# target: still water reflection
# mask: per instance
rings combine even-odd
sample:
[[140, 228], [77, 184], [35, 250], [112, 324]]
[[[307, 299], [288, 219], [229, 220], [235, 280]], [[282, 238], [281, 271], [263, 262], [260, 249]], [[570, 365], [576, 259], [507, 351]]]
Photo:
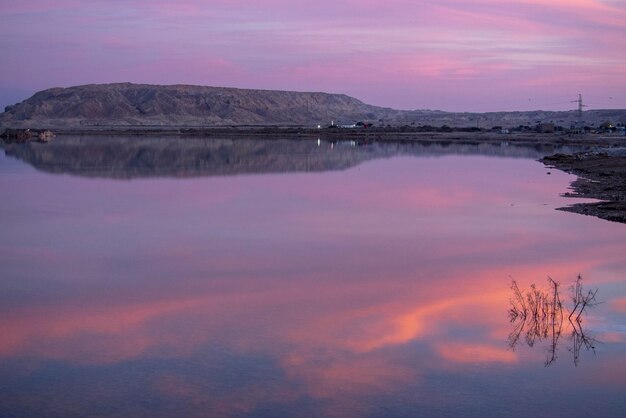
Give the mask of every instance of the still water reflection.
[[[128, 144], [115, 150], [121, 140], [100, 138], [98, 143], [73, 139], [56, 143], [73, 149], [12, 147], [0, 159], [0, 415], [255, 416], [580, 416], [586, 415], [621, 416], [626, 407], [626, 228], [620, 224], [553, 210], [568, 203], [559, 197], [573, 177], [555, 171], [548, 177], [545, 168], [534, 160], [542, 150], [502, 147], [501, 157], [480, 155], [481, 148], [437, 148], [334, 145], [303, 142], [191, 142], [176, 148], [174, 140], [154, 140], [160, 147], [134, 150]], [[596, 300], [604, 302], [581, 316], [597, 341], [595, 352], [580, 350], [576, 366], [563, 358], [544, 367], [548, 347], [510, 346], [511, 277], [523, 290], [550, 277], [562, 284], [574, 282], [580, 273], [587, 289], [599, 289]]]

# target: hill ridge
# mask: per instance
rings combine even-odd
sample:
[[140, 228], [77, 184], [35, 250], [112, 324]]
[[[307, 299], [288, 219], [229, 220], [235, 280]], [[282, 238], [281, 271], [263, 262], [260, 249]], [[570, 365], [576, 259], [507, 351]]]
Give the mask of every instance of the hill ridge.
[[[553, 111], [501, 112], [474, 113], [470, 112], [448, 112], [436, 110], [402, 110], [370, 105], [345, 94], [280, 90], [250, 89], [231, 87], [200, 86], [188, 84], [160, 85], [120, 82], [104, 84], [91, 84], [69, 87], [55, 87], [37, 92], [32, 97], [14, 105], [6, 107], [4, 113], [0, 114], [0, 127], [60, 128], [110, 126], [191, 126], [272, 125], [295, 125], [308, 126], [348, 123], [363, 121], [381, 125], [479, 126], [487, 129], [497, 125], [508, 127], [546, 123], [568, 126], [577, 121], [577, 111]], [[585, 112], [585, 121], [591, 125], [609, 120], [615, 123], [626, 123], [626, 110], [592, 110]]]

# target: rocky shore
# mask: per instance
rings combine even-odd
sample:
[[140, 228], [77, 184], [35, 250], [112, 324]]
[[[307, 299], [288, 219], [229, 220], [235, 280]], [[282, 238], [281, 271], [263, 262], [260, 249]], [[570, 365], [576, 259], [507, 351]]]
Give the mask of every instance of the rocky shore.
[[8, 143], [26, 143], [31, 141], [44, 142], [48, 142], [56, 136], [52, 131], [44, 129], [7, 129], [0, 135], [0, 139], [2, 139]]
[[541, 161], [548, 166], [579, 176], [571, 185], [571, 191], [563, 195], [569, 197], [597, 199], [601, 202], [587, 203], [577, 203], [560, 209], [560, 210], [593, 216], [615, 222], [626, 223], [626, 148], [614, 148], [595, 152], [568, 154], [557, 154], [543, 158]]

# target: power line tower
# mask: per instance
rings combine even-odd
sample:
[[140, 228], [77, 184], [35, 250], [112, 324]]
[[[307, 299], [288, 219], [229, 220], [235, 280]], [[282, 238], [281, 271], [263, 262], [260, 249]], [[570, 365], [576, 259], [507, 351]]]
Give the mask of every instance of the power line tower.
[[583, 104], [582, 94], [579, 94], [577, 100], [571, 101], [573, 103], [578, 103], [578, 119], [577, 124], [581, 127], [582, 127], [583, 115], [583, 109], [584, 107], [588, 107], [587, 105]]

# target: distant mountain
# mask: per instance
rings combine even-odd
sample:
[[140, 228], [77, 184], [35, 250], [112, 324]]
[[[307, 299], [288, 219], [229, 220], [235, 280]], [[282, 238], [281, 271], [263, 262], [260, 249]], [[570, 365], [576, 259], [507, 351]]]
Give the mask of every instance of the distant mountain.
[[8, 106], [0, 117], [0, 121], [4, 126], [23, 125], [33, 123], [49, 126], [122, 125], [179, 125], [183, 126], [214, 125], [222, 126], [233, 125], [306, 125], [314, 123], [330, 124], [334, 117], [339, 121], [371, 120], [383, 117], [394, 117], [399, 111], [367, 105], [358, 100], [345, 95], [337, 94], [259, 90], [181, 85], [163, 86], [123, 83], [119, 84], [88, 85], [66, 88], [53, 88], [39, 92], [30, 98], [13, 106]]
[[[39, 92], [23, 102], [7, 107], [0, 117], [0, 126], [6, 127], [55, 128], [70, 128], [128, 126], [189, 126], [270, 125], [328, 125], [333, 121], [339, 124], [348, 124], [360, 121], [372, 122], [377, 125], [390, 125], [477, 126], [488, 128], [498, 125], [508, 127], [523, 125], [533, 126], [539, 122], [550, 122], [567, 127], [578, 119], [576, 111], [552, 112], [545, 111], [519, 112], [459, 113], [424, 110], [399, 110], [369, 105], [343, 94], [262, 90], [182, 85], [163, 86], [125, 83], [113, 84], [96, 84], [64, 88], [53, 88]], [[614, 123], [626, 123], [626, 110], [596, 110], [585, 112], [585, 122], [590, 125], [599, 124], [608, 120]]]

